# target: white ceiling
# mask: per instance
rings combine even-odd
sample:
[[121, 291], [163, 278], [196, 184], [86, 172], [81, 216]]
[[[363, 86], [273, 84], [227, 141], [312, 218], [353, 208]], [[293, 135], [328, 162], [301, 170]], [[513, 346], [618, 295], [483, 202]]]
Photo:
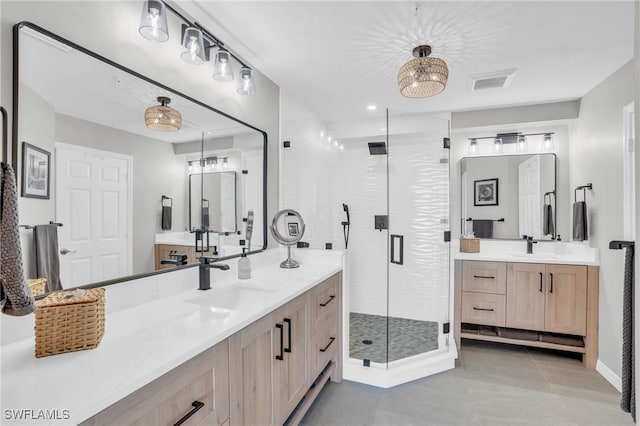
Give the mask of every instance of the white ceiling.
[[[370, 117], [366, 107], [370, 103], [397, 112], [412, 113], [454, 111], [575, 99], [582, 96], [633, 57], [633, 1], [549, 1], [485, 2], [423, 1], [416, 16], [415, 2], [397, 1], [260, 1], [256, 2], [185, 0], [178, 2], [187, 12], [280, 86], [284, 94], [307, 106], [324, 120], [335, 122]], [[398, 92], [396, 78], [399, 67], [410, 59], [413, 47], [425, 43], [433, 45], [433, 55], [443, 59], [449, 64], [449, 80], [446, 90], [438, 96], [425, 99], [405, 99]], [[470, 92], [467, 87], [468, 75], [517, 68], [512, 84], [507, 88]]]

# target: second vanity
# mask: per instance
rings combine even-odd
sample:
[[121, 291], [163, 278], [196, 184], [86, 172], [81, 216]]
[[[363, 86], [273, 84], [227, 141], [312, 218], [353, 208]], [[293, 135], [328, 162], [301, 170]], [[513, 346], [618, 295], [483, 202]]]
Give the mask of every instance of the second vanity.
[[455, 290], [455, 335], [459, 346], [461, 338], [466, 339], [490, 341], [568, 351], [582, 354], [584, 366], [595, 369], [598, 356], [598, 309], [599, 271], [597, 250], [583, 245], [549, 242], [536, 244], [537, 253], [526, 254], [524, 242], [482, 240], [480, 253], [460, 253], [458, 247], [453, 247], [455, 262], [454, 276]]
[[176, 424], [183, 418], [186, 424], [210, 424], [221, 425], [298, 423], [328, 378], [338, 382], [341, 377], [342, 254], [338, 252], [308, 251], [301, 255], [302, 267], [286, 271], [277, 266], [281, 256], [279, 249], [251, 256], [253, 267], [252, 280], [236, 280], [236, 259], [229, 260], [231, 271], [212, 271], [212, 291], [197, 291], [197, 267], [107, 287], [106, 335], [97, 349], [37, 359], [33, 355], [33, 338], [2, 346], [2, 385], [16, 390], [3, 397], [3, 409], [25, 408], [58, 410], [59, 418], [28, 421], [20, 424]]

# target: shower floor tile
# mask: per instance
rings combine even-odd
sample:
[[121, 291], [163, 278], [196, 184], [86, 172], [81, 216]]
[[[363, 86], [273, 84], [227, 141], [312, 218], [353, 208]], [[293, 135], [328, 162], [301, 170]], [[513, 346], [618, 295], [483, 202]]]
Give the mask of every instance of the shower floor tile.
[[[437, 322], [421, 321], [408, 319], [357, 313], [350, 313], [349, 344], [350, 357], [356, 359], [367, 359], [373, 362], [380, 363], [390, 362], [438, 349], [438, 335], [439, 327]], [[387, 341], [388, 343], [388, 361], [387, 358]]]

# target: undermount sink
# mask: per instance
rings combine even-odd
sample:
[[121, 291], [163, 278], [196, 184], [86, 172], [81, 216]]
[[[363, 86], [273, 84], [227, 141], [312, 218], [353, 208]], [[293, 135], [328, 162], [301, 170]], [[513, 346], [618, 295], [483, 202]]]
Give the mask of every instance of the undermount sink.
[[515, 253], [510, 253], [510, 256], [520, 258], [544, 259], [558, 259], [559, 257], [558, 255], [551, 253], [536, 253], [530, 254], [518, 252], [513, 252]]
[[215, 290], [209, 294], [199, 296], [185, 301], [191, 303], [230, 310], [237, 310], [249, 306], [253, 306], [263, 304], [269, 301], [277, 290], [269, 288], [241, 286], [232, 286], [218, 290]]

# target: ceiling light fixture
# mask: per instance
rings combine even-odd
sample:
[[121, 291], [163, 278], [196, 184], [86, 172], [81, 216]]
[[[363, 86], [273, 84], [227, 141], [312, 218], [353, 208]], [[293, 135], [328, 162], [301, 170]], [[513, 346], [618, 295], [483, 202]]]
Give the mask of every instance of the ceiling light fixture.
[[167, 41], [169, 37], [167, 23], [167, 19], [165, 6], [163, 2], [159, 0], [146, 0], [144, 3], [142, 14], [139, 27], [139, 33], [145, 38], [151, 41], [162, 42]]
[[367, 108], [368, 110], [373, 111], [377, 109], [377, 106], [372, 104], [370, 105], [368, 105]]
[[243, 66], [240, 71], [239, 76], [237, 89], [237, 93], [241, 95], [253, 95], [255, 92], [255, 80], [253, 71], [250, 67]]
[[216, 54], [215, 59], [213, 78], [215, 80], [228, 82], [234, 80], [233, 70], [231, 66], [230, 59], [230, 55], [228, 51], [224, 48], [220, 48]]
[[144, 114], [146, 127], [153, 130], [168, 132], [174, 132], [180, 130], [182, 123], [182, 116], [178, 111], [167, 105], [171, 102], [170, 98], [161, 96], [156, 99], [161, 105], [152, 106], [146, 109]]
[[448, 78], [448, 68], [446, 62], [439, 58], [429, 56], [432, 50], [430, 45], [419, 45], [413, 49], [413, 55], [417, 59], [412, 59], [400, 68], [397, 79], [400, 92], [403, 96], [411, 98], [424, 98], [437, 95], [445, 89]]
[[172, 12], [182, 23], [182, 45], [185, 50], [179, 55], [186, 63], [200, 65], [210, 60], [210, 49], [218, 48], [215, 58], [213, 78], [218, 81], [232, 81], [234, 76], [232, 59], [240, 65], [241, 69], [237, 92], [242, 95], [252, 95], [256, 92], [254, 71], [229, 49], [221, 41], [205, 28], [196, 22], [192, 22], [170, 5], [161, 0], [145, 0], [139, 27], [139, 32], [144, 38], [155, 41], [164, 41], [168, 40], [167, 20], [166, 11]]

